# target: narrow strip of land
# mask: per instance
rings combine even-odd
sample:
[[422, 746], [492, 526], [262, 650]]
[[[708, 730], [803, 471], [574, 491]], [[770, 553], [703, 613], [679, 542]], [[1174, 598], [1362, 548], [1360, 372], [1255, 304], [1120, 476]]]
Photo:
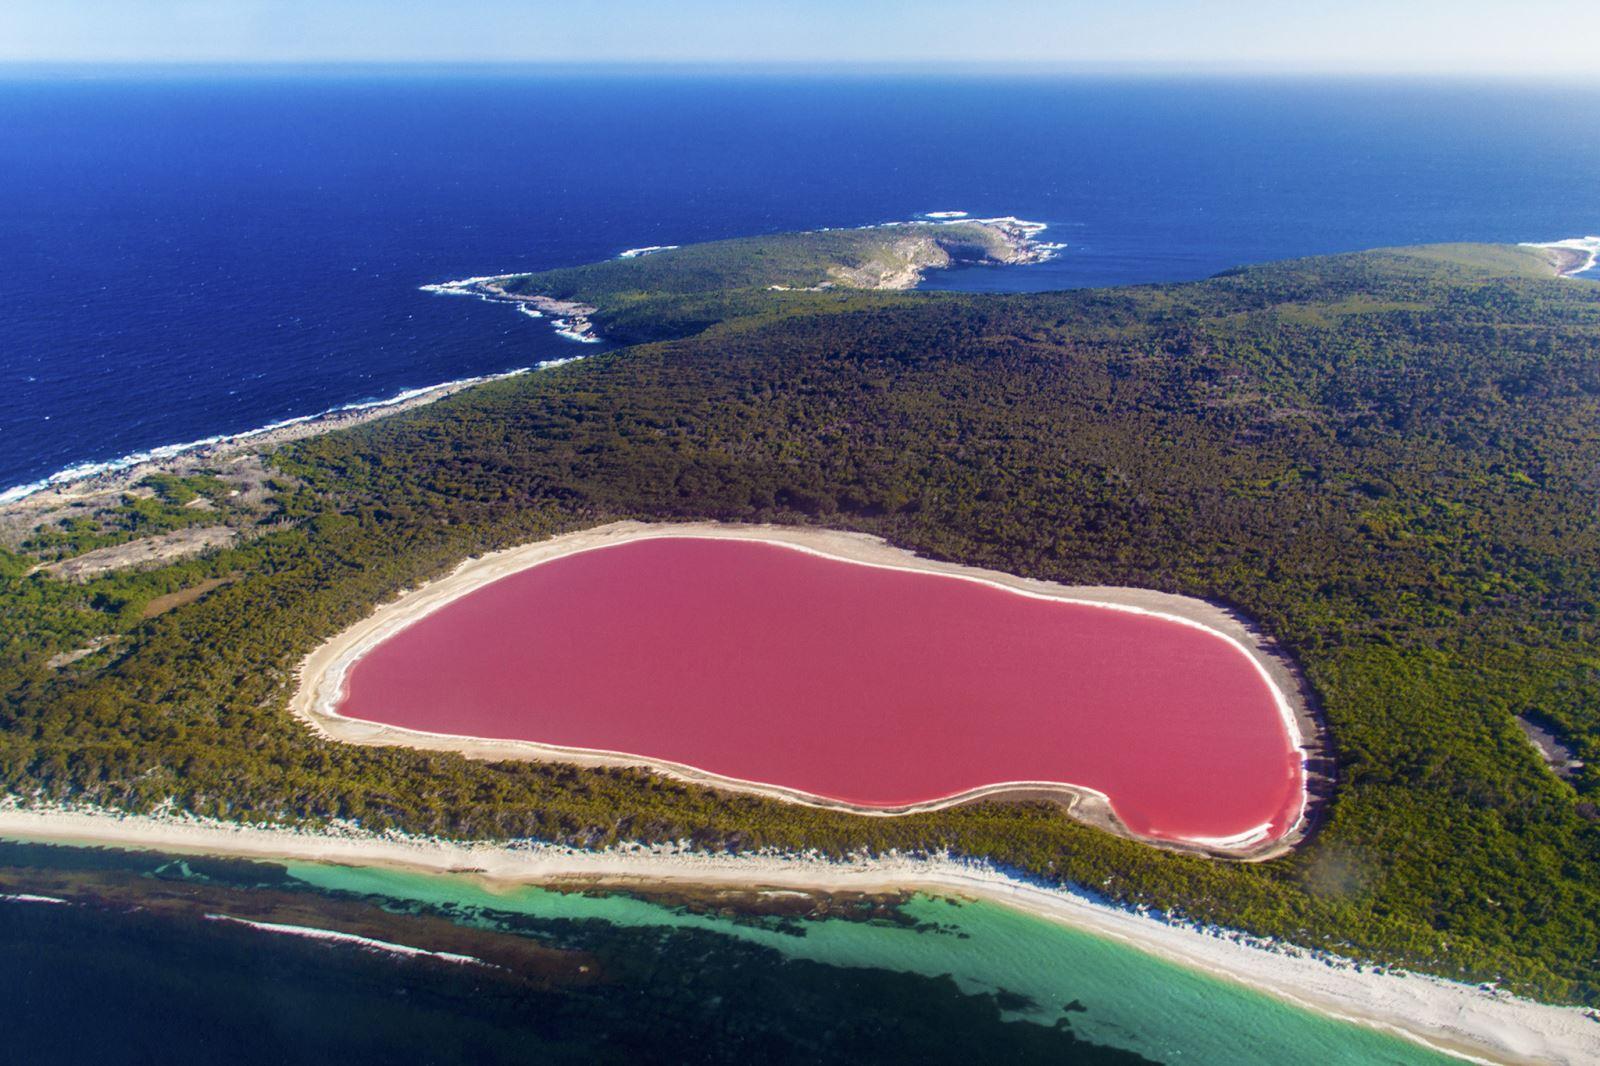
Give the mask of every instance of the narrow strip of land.
[[895, 855], [832, 861], [788, 855], [712, 854], [666, 848], [630, 848], [595, 851], [529, 843], [466, 843], [393, 835], [379, 837], [353, 830], [318, 832], [246, 826], [194, 818], [166, 819], [54, 807], [30, 808], [0, 802], [0, 837], [30, 841], [114, 846], [177, 853], [389, 867], [473, 877], [498, 884], [737, 886], [817, 892], [908, 890], [991, 901], [1100, 935], [1324, 1014], [1377, 1028], [1473, 1061], [1579, 1063], [1600, 1061], [1600, 1027], [1591, 1011], [1543, 1004], [1432, 977], [1363, 967], [1331, 955], [1164, 921], [1153, 915], [1106, 905], [1073, 891], [1019, 879], [983, 864]]

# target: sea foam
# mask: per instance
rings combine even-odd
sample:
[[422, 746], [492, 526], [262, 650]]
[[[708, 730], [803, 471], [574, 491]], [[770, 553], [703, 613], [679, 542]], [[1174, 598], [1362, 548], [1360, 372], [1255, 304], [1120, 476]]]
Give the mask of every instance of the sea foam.
[[1600, 236], [1591, 235], [1548, 242], [1522, 242], [1522, 246], [1571, 250], [1581, 252], [1587, 255], [1584, 266], [1565, 272], [1569, 275], [1586, 273], [1595, 269], [1600, 262]]
[[[531, 318], [542, 319], [547, 317], [545, 312], [523, 299], [484, 291], [483, 286], [515, 276], [507, 274], [473, 277], [418, 286], [420, 291], [439, 295], [468, 296], [490, 303], [513, 304], [519, 312]], [[565, 339], [584, 344], [600, 343], [604, 340], [585, 325], [577, 325], [569, 318], [556, 317], [549, 320], [555, 334]], [[656, 251], [664, 250], [677, 246], [654, 246], [646, 248], [630, 249], [618, 258], [630, 258]]]
[[219, 434], [185, 442], [163, 445], [131, 453], [108, 460], [82, 462], [65, 468], [36, 481], [10, 487], [0, 492], [0, 507], [12, 503], [44, 490], [149, 463], [158, 462], [209, 447], [230, 443], [241, 443], [284, 429], [340, 414], [399, 405], [442, 389], [456, 389], [511, 377], [567, 361], [554, 360], [501, 373], [464, 378], [431, 385], [407, 389], [386, 398], [353, 402], [337, 406], [315, 413], [278, 420], [253, 429], [232, 434]]
[[58, 905], [65, 905], [70, 902], [64, 899], [48, 896], [23, 893], [15, 894], [0, 894], [0, 902], [28, 903]]
[[425, 949], [337, 931], [304, 926], [253, 921], [220, 914], [206, 914], [205, 919], [247, 926], [260, 931], [339, 943], [404, 957], [428, 957], [459, 964], [487, 965], [481, 959], [469, 955]]
[[628, 259], [640, 257], [662, 251], [675, 250], [681, 246], [675, 245], [661, 245], [657, 246], [648, 246], [626, 249], [616, 257], [622, 259]]

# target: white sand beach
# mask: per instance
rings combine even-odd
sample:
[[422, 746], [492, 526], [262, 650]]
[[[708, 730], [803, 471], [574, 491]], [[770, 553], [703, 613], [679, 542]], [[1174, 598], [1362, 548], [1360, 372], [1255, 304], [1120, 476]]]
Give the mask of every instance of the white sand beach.
[[1600, 1061], [1600, 1022], [1592, 1011], [1547, 1005], [1437, 978], [1360, 966], [1327, 954], [1255, 941], [1220, 930], [1168, 923], [1152, 915], [1105, 905], [1073, 891], [1029, 883], [983, 864], [891, 854], [838, 861], [776, 854], [708, 854], [681, 847], [638, 847], [593, 851], [532, 843], [462, 843], [397, 835], [375, 836], [347, 826], [320, 832], [240, 825], [195, 818], [156, 818], [51, 806], [25, 807], [12, 800], [0, 802], [0, 838], [107, 846], [168, 852], [405, 868], [429, 873], [471, 876], [488, 882], [557, 885], [564, 883], [736, 886], [813, 892], [911, 890], [990, 901], [1120, 941], [1175, 962], [1232, 980], [1313, 1010], [1388, 1031], [1475, 1062], [1580, 1064]]

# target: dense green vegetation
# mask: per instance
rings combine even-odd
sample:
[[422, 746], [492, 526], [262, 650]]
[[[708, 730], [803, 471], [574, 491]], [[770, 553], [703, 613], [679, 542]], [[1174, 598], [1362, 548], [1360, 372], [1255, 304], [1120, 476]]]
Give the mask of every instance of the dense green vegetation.
[[520, 276], [507, 285], [507, 291], [580, 301], [597, 309], [595, 317], [606, 336], [630, 343], [687, 336], [736, 316], [762, 315], [825, 306], [814, 294], [815, 290], [874, 288], [885, 278], [918, 266], [1006, 261], [1016, 250], [999, 229], [976, 223], [908, 223], [857, 229], [830, 230], [733, 239], [662, 250], [648, 255]]
[[[538, 836], [582, 843], [689, 838], [711, 847], [948, 848], [1251, 931], [1568, 1000], [1600, 1002], [1600, 365], [1600, 285], [1554, 279], [1536, 251], [1458, 247], [1369, 253], [1247, 268], [1198, 284], [1008, 297], [856, 293], [748, 295], [752, 312], [689, 335], [474, 389], [429, 407], [297, 444], [276, 457], [284, 476], [269, 525], [240, 547], [154, 573], [67, 585], [1, 557], [0, 785], [145, 810], [159, 804], [241, 819], [342, 819], [458, 836]], [[313, 738], [284, 709], [298, 659], [379, 602], [475, 553], [620, 518], [779, 521], [868, 531], [929, 555], [1055, 580], [1144, 585], [1227, 601], [1258, 619], [1301, 660], [1334, 732], [1342, 787], [1319, 836], [1294, 856], [1250, 867], [1170, 853], [1087, 829], [1045, 804], [986, 804], [899, 819], [865, 819], [688, 787], [637, 772], [471, 762], [452, 755], [342, 746]], [[244, 576], [195, 602], [140, 623], [96, 600], [114, 582], [192, 582], [231, 572]], [[1560, 730], [1589, 766], [1569, 785], [1551, 774], [1513, 723], [1530, 710]], [[114, 648], [55, 669], [46, 662], [91, 634], [122, 631]]]

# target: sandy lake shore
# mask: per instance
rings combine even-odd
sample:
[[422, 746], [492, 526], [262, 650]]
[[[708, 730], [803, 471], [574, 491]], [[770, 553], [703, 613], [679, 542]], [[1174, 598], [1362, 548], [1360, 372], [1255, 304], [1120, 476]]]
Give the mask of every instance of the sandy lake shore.
[[232, 824], [196, 818], [143, 817], [94, 810], [21, 806], [14, 799], [0, 802], [0, 838], [260, 859], [394, 867], [505, 884], [734, 886], [815, 892], [911, 890], [990, 901], [1110, 938], [1187, 966], [1252, 987], [1306, 1008], [1391, 1032], [1472, 1061], [1578, 1063], [1600, 1061], [1600, 1023], [1592, 1011], [1547, 1005], [1437, 978], [1360, 966], [1338, 957], [1194, 926], [1169, 922], [1151, 914], [1109, 906], [1080, 893], [1028, 882], [983, 864], [892, 854], [835, 861], [802, 856], [709, 854], [676, 847], [638, 847], [593, 851], [532, 843], [464, 843], [396, 835], [375, 836], [347, 827], [320, 832]]
[[1086, 604], [1154, 616], [1205, 630], [1247, 655], [1272, 689], [1288, 737], [1306, 764], [1306, 792], [1296, 824], [1278, 840], [1264, 840], [1264, 832], [1184, 844], [1162, 841], [1154, 843], [1228, 858], [1258, 860], [1281, 854], [1306, 839], [1332, 786], [1320, 769], [1328, 761], [1326, 733], [1312, 707], [1307, 687], [1290, 661], [1246, 621], [1216, 604], [1146, 589], [1059, 585], [966, 566], [925, 559], [864, 534], [781, 526], [618, 522], [470, 559], [445, 577], [408, 592], [322, 645], [303, 661], [290, 709], [320, 734], [343, 742], [447, 750], [482, 759], [521, 759], [595, 765], [640, 766], [691, 782], [872, 816], [893, 816], [985, 799], [1050, 798], [1063, 801], [1074, 817], [1103, 829], [1134, 837], [1113, 813], [1106, 795], [1068, 782], [1019, 781], [998, 783], [925, 803], [893, 808], [856, 806], [773, 785], [726, 777], [681, 764], [624, 753], [428, 732], [348, 718], [339, 713], [345, 678], [362, 655], [409, 625], [468, 593], [516, 572], [569, 555], [643, 539], [684, 536], [759, 541], [862, 565], [943, 575], [996, 586], [1028, 596]]

